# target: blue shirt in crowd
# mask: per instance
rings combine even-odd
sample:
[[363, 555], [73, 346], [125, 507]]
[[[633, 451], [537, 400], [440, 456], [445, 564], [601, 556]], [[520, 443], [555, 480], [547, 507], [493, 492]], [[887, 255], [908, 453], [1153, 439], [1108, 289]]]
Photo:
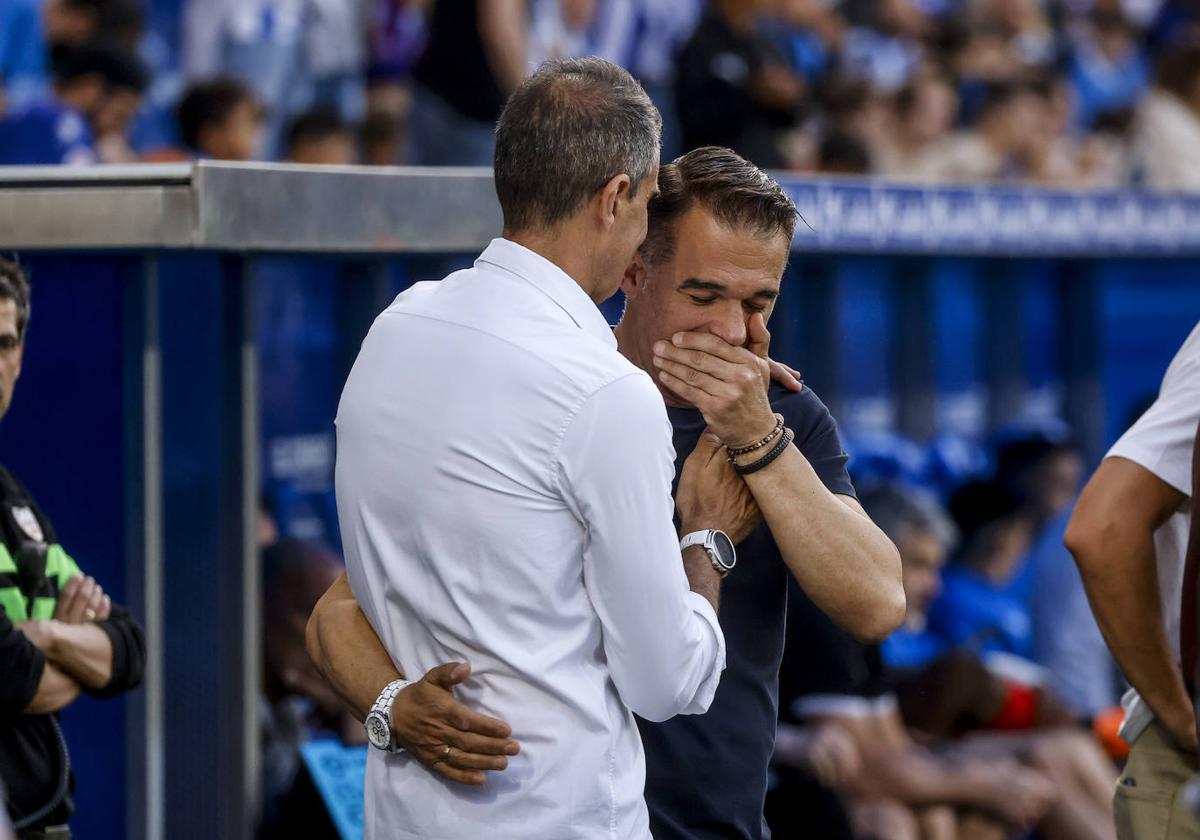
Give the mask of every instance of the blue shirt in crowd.
[[41, 16], [41, 0], [0, 0], [0, 84], [10, 111], [25, 106], [48, 94], [48, 82]]
[[65, 164], [82, 165], [94, 163], [95, 159], [92, 136], [86, 119], [80, 112], [56, 102], [44, 102], [13, 112], [0, 120], [0, 165], [52, 165]]

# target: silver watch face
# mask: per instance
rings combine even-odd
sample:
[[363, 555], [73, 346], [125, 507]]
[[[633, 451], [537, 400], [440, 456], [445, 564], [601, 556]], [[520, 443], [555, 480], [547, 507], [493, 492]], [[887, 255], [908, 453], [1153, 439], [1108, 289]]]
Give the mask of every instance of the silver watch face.
[[390, 750], [391, 742], [391, 732], [387, 721], [383, 715], [376, 711], [372, 711], [364, 722], [369, 742], [379, 750]]
[[729, 572], [736, 566], [736, 552], [733, 544], [730, 538], [722, 531], [714, 531], [712, 540], [717, 562], [725, 572]]

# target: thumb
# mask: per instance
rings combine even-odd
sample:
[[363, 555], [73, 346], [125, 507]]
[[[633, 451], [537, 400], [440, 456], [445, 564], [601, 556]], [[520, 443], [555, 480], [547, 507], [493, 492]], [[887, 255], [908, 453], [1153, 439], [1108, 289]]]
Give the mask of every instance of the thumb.
[[425, 681], [449, 691], [455, 686], [463, 682], [470, 675], [470, 667], [468, 663], [447, 663], [431, 669], [425, 676]]
[[771, 335], [767, 329], [762, 313], [754, 313], [748, 321], [748, 349], [761, 359], [768, 356]]

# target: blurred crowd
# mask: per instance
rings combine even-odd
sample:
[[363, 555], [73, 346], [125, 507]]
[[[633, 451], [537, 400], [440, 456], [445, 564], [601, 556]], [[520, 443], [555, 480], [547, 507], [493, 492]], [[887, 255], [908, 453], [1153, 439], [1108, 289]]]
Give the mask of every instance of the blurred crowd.
[[494, 123], [509, 91], [544, 59], [593, 54], [621, 63], [641, 81], [664, 115], [664, 160], [703, 144], [726, 145], [767, 168], [838, 174], [873, 174], [901, 181], [1030, 183], [1063, 187], [1144, 186], [1157, 189], [1200, 189], [1200, 6], [1188, 0], [492, 0], [180, 0], [179, 32], [154, 31], [139, 0], [0, 0], [0, 164], [35, 164], [223, 159], [330, 164], [490, 165]]
[[1120, 678], [1090, 611], [1079, 573], [1063, 545], [1063, 533], [1084, 475], [1083, 458], [1063, 428], [1047, 426], [1006, 430], [989, 450], [959, 439], [941, 439], [926, 447], [892, 437], [852, 441], [851, 467], [862, 505], [899, 548], [908, 610], [904, 625], [879, 646], [856, 641], [817, 610], [793, 582], [788, 614], [789, 640], [781, 673], [780, 720], [768, 814], [776, 837], [907, 839], [1018, 837], [1031, 830], [1042, 840], [1115, 837], [1111, 798], [1124, 748], [1118, 739]]

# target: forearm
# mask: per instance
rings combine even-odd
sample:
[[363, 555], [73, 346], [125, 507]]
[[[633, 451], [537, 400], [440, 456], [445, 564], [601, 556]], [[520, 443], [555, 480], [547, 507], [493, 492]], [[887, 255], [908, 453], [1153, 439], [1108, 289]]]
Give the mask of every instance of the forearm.
[[310, 657], [324, 678], [359, 721], [363, 720], [385, 686], [393, 680], [403, 678], [354, 598], [344, 574], [318, 603], [309, 620], [306, 633], [306, 646]]
[[96, 623], [70, 624], [54, 620], [50, 622], [49, 642], [45, 651], [49, 663], [56, 667], [75, 680], [83, 689], [97, 691], [105, 688], [110, 684], [113, 674], [113, 647], [109, 637]]
[[791, 445], [775, 463], [745, 477], [785, 562], [807, 595], [838, 625], [862, 640], [878, 640], [887, 636], [903, 620], [904, 604], [899, 555], [889, 539], [863, 514], [832, 493], [823, 484], [803, 454]]
[[683, 562], [690, 589], [694, 592], [703, 596], [712, 605], [714, 612], [719, 612], [720, 592], [722, 580], [720, 575], [715, 569], [707, 554], [701, 546], [689, 546], [683, 553]]
[[917, 807], [944, 804], [979, 808], [985, 804], [977, 774], [938, 758], [918, 744], [910, 743], [905, 747], [872, 756], [870, 752], [866, 753], [862, 772], [855, 785], [856, 791], [866, 795], [895, 799], [907, 805]]
[[1099, 627], [1115, 659], [1126, 677], [1158, 717], [1171, 722], [1191, 714], [1191, 706], [1180, 669], [1168, 638], [1162, 609], [1154, 544], [1151, 532], [1128, 529], [1115, 530], [1071, 546]]
[[478, 0], [478, 17], [481, 40], [488, 63], [502, 91], [507, 95], [515, 90], [525, 78], [527, 57], [526, 52], [526, 3], [522, 0]]
[[27, 714], [48, 714], [60, 711], [74, 701], [82, 691], [80, 683], [51, 663], [47, 661], [35, 696], [23, 711]]

